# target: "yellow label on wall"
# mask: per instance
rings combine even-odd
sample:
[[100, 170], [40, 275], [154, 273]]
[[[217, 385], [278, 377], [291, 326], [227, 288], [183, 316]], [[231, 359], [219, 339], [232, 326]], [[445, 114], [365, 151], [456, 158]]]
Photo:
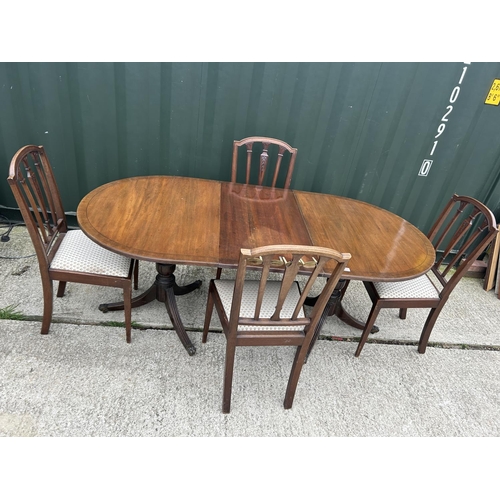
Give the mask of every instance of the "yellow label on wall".
[[500, 101], [500, 79], [495, 79], [491, 87], [487, 97], [485, 101], [485, 104], [495, 105], [499, 105]]

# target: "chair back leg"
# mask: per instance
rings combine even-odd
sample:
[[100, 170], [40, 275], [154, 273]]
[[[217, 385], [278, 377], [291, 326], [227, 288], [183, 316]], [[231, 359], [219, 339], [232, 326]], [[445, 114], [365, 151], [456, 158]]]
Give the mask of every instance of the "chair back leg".
[[202, 339], [202, 343], [206, 343], [212, 315], [213, 311], [214, 303], [212, 289], [214, 286], [213, 281], [210, 281], [207, 303], [203, 332]]
[[126, 342], [131, 344], [131, 312], [132, 290], [132, 285], [131, 281], [124, 282], [123, 294], [124, 292], [124, 312], [125, 316], [126, 338]]
[[60, 281], [58, 286], [57, 297], [60, 298], [64, 296], [65, 291], [67, 282], [61, 281]]
[[419, 340], [418, 351], [421, 355], [425, 353], [429, 338], [435, 323], [438, 317], [443, 306], [446, 301], [442, 301], [438, 307], [431, 309], [424, 326]]
[[380, 303], [376, 302], [373, 305], [368, 318], [355, 354], [355, 357], [359, 357], [360, 354], [363, 347], [366, 342], [374, 324], [379, 313], [381, 308]]
[[139, 260], [135, 260], [134, 265], [134, 290], [138, 290], [138, 283], [139, 265]]
[[53, 285], [52, 280], [48, 279], [43, 281], [43, 291], [44, 309], [42, 322], [41, 333], [44, 334], [48, 334], [51, 322], [53, 310]]

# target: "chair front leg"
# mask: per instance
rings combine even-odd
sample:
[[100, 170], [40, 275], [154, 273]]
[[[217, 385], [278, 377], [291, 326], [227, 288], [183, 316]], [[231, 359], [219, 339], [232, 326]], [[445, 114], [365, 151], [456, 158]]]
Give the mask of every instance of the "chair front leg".
[[355, 357], [359, 357], [360, 354], [363, 347], [366, 342], [377, 317], [381, 308], [380, 302], [375, 302], [372, 307], [366, 324], [356, 351], [355, 353]]
[[234, 364], [235, 352], [235, 346], [234, 342], [228, 341], [226, 347], [225, 371], [224, 378], [223, 399], [222, 412], [226, 414], [230, 413], [230, 409], [232, 389], [232, 384]]
[[399, 314], [399, 318], [405, 320], [407, 316], [407, 308], [401, 308]]
[[302, 345], [297, 347], [296, 353], [294, 359], [288, 383], [284, 401], [284, 408], [289, 410], [292, 406], [298, 382], [302, 368], [305, 362], [306, 357], [309, 346]]

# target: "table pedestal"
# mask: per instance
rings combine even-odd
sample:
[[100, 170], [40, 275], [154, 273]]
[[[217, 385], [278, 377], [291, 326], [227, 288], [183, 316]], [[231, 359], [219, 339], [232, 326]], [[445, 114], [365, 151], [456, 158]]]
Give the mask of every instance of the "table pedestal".
[[[356, 319], [348, 313], [345, 310], [342, 305], [342, 299], [346, 291], [350, 280], [340, 279], [330, 297], [317, 325], [316, 330], [310, 345], [307, 356], [309, 355], [319, 335], [327, 316], [337, 316], [342, 321], [352, 327], [362, 330], [365, 328], [365, 324]], [[318, 297], [308, 297], [305, 301], [305, 305], [310, 306], [314, 306]], [[371, 333], [375, 333], [379, 331], [379, 329], [375, 324], [371, 329]]]
[[[176, 266], [173, 264], [162, 264], [156, 263], [156, 269], [158, 272], [154, 283], [150, 288], [140, 295], [132, 299], [131, 306], [132, 308], [144, 305], [156, 299], [157, 300], [164, 303], [173, 326], [180, 340], [190, 356], [195, 354], [196, 350], [188, 336], [181, 320], [175, 298], [175, 296], [187, 294], [201, 286], [202, 281], [198, 280], [186, 286], [180, 286], [176, 284], [174, 273]], [[116, 302], [118, 303], [102, 304], [98, 308], [103, 312], [118, 310], [124, 310], [124, 302]]]

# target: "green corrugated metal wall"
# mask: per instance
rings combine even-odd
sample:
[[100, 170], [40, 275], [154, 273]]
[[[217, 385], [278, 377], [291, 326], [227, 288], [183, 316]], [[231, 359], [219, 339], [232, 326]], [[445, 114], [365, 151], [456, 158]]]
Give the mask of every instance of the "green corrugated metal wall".
[[[494, 79], [500, 77], [500, 63], [0, 63], [0, 160], [6, 177], [11, 156], [24, 144], [44, 144], [53, 165], [67, 211], [74, 211], [83, 196], [98, 185], [123, 177], [158, 173], [229, 180], [233, 140], [253, 135], [277, 137], [299, 148], [292, 188], [337, 194], [370, 202], [401, 215], [426, 232], [439, 209], [454, 191], [481, 199], [500, 217], [500, 107], [483, 104]], [[16, 207], [6, 181], [0, 184], [0, 206]], [[417, 175], [425, 158], [434, 161], [426, 177]], [[436, 139], [440, 124], [446, 127]]]

